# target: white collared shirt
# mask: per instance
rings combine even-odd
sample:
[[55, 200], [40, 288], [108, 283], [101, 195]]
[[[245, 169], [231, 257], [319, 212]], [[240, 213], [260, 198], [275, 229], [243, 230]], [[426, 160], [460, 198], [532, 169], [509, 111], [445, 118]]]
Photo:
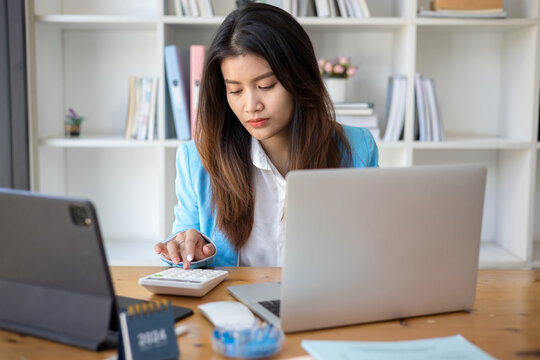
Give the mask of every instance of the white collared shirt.
[[254, 222], [253, 228], [248, 240], [239, 252], [239, 266], [282, 266], [283, 234], [283, 218], [284, 204], [286, 192], [286, 180], [272, 163], [264, 151], [259, 141], [252, 137], [251, 150], [251, 157], [253, 165], [253, 172], [255, 191]]

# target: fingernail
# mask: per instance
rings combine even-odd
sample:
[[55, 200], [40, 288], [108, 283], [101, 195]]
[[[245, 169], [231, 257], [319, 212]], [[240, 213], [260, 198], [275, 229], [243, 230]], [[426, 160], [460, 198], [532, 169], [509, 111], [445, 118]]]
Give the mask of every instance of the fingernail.
[[187, 257], [187, 261], [191, 262], [193, 259], [193, 255], [192, 254], [188, 254]]
[[180, 261], [179, 257], [174, 257], [173, 262], [176, 264], [178, 264]]

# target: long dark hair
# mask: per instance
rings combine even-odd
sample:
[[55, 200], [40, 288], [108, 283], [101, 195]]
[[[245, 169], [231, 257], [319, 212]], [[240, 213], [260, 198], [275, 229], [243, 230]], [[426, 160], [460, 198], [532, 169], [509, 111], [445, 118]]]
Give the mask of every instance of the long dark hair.
[[351, 165], [351, 150], [342, 128], [335, 120], [334, 110], [321, 78], [313, 47], [308, 35], [301, 26], [291, 15], [279, 8], [261, 3], [247, 3], [229, 14], [219, 28], [207, 53], [200, 89], [198, 123], [195, 134], [195, 142], [203, 164], [210, 176], [212, 188], [212, 203], [217, 219], [217, 227], [228, 236], [237, 251], [245, 244], [252, 230], [254, 219], [254, 190], [252, 184], [252, 168], [250, 155], [251, 137], [228, 105], [224, 80], [221, 70], [221, 63], [225, 58], [245, 54], [252, 54], [265, 58], [276, 77], [293, 98], [294, 108], [290, 125], [289, 170], [300, 169], [333, 168]]

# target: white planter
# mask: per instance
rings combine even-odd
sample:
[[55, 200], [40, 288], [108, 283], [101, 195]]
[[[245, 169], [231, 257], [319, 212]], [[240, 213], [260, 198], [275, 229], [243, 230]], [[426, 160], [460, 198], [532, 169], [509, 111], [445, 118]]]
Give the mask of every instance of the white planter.
[[344, 103], [346, 96], [346, 83], [347, 79], [337, 78], [328, 78], [324, 80], [327, 91], [331, 98], [334, 103]]

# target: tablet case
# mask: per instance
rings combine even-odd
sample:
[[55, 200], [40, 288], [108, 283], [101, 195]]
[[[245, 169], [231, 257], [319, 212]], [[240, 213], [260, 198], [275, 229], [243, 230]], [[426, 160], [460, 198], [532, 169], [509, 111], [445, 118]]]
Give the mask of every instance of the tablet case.
[[[23, 191], [0, 188], [0, 229], [2, 240], [2, 250], [0, 254], [0, 292], [1, 296], [0, 317], [0, 328], [32, 335], [89, 349], [97, 350], [114, 343], [118, 324], [117, 306], [94, 207], [89, 201], [49, 196]], [[181, 308], [180, 318], [193, 314], [190, 309]]]

